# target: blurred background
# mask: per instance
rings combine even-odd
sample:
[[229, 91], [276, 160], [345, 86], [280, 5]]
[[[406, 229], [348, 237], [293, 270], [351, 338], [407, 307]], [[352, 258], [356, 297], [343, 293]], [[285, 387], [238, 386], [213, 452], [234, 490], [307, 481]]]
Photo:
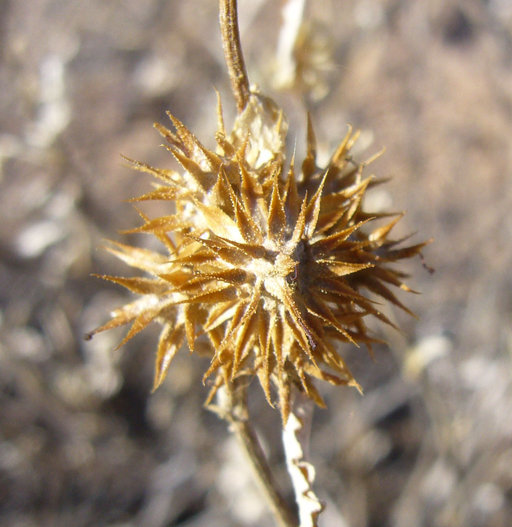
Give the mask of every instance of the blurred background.
[[[121, 154], [162, 167], [175, 167], [151, 123], [168, 123], [165, 111], [170, 110], [210, 147], [214, 146], [216, 86], [223, 98], [226, 122], [231, 124], [235, 110], [224, 65], [214, 0], [26, 0], [0, 0], [0, 524], [13, 527], [123, 526], [168, 527], [273, 526], [273, 522], [224, 423], [202, 407], [207, 389], [200, 384], [205, 362], [181, 350], [162, 389], [150, 394], [158, 328], [150, 328], [119, 350], [114, 350], [124, 332], [106, 332], [85, 343], [83, 335], [107, 320], [109, 311], [127, 300], [125, 292], [90, 275], [94, 273], [128, 274], [133, 273], [101, 249], [105, 238], [145, 244], [117, 232], [138, 225], [138, 215], [126, 200], [149, 189], [150, 179], [125, 167]], [[399, 312], [389, 313], [405, 330], [401, 333], [375, 328], [390, 344], [376, 349], [373, 362], [364, 349], [343, 351], [365, 392], [322, 386], [329, 409], [316, 411], [310, 453], [317, 469], [316, 492], [328, 505], [319, 526], [384, 527], [506, 527], [512, 524], [512, 87], [512, 3], [508, 0], [308, 0], [294, 53], [284, 35], [294, 21], [283, 24], [281, 0], [239, 0], [241, 32], [250, 79], [286, 109], [290, 122], [290, 145], [302, 150], [306, 109], [313, 115], [321, 153], [326, 158], [346, 132], [347, 122], [362, 130], [360, 145], [366, 157], [386, 146], [386, 152], [367, 170], [393, 179], [372, 191], [368, 207], [408, 211], [397, 230], [400, 235], [416, 232], [414, 243], [433, 237], [436, 241], [425, 250], [425, 267], [419, 259], [408, 263], [409, 285], [423, 294], [399, 297], [419, 315], [417, 320]], [[250, 401], [263, 441], [284, 488], [291, 499], [279, 445], [279, 414], [266, 407], [258, 388]], [[301, 2], [288, 0], [297, 16]]]

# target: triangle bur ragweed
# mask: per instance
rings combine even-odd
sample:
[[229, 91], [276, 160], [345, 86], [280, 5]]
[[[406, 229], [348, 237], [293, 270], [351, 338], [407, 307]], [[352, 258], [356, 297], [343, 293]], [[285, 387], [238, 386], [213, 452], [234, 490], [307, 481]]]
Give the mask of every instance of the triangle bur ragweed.
[[[298, 170], [294, 159], [288, 160], [285, 150], [287, 125], [282, 112], [270, 99], [251, 93], [230, 134], [226, 133], [220, 105], [215, 151], [208, 150], [177, 118], [169, 114], [174, 130], [155, 125], [166, 141], [166, 147], [182, 168], [178, 171], [157, 168], [132, 160], [133, 167], [154, 176], [158, 182], [154, 189], [133, 201], [160, 200], [169, 203], [170, 214], [152, 219], [142, 214], [143, 224], [129, 232], [151, 233], [165, 246], [165, 254], [116, 243], [110, 250], [126, 263], [147, 273], [149, 277], [131, 278], [103, 276], [139, 295], [139, 299], [113, 312], [112, 320], [94, 332], [130, 323], [131, 327], [121, 345], [155, 320], [162, 325], [156, 357], [154, 388], [160, 385], [176, 352], [185, 342], [192, 352], [198, 346], [212, 358], [204, 378], [215, 377], [208, 400], [221, 385], [228, 386], [241, 376], [257, 375], [269, 404], [275, 404], [274, 386], [284, 423], [289, 415], [291, 393], [294, 387], [321, 406], [325, 405], [314, 384], [314, 379], [359, 387], [340, 353], [339, 342], [370, 346], [374, 341], [364, 321], [370, 315], [392, 325], [367, 293], [406, 309], [393, 292], [394, 287], [410, 291], [403, 282], [404, 274], [395, 268], [396, 261], [418, 254], [424, 243], [401, 248], [389, 235], [400, 216], [365, 211], [362, 198], [376, 180], [363, 174], [366, 163], [355, 162], [350, 153], [357, 137], [350, 129], [324, 168], [317, 165], [315, 133], [308, 117], [307, 152]], [[379, 218], [393, 216], [383, 225], [373, 226]]]

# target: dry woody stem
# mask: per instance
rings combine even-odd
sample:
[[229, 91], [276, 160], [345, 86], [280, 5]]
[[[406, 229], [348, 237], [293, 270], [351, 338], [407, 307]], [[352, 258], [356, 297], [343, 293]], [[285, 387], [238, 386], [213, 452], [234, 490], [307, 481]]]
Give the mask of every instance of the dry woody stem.
[[315, 476], [315, 467], [307, 461], [309, 446], [309, 438], [311, 429], [313, 410], [312, 402], [303, 394], [295, 391], [292, 402], [290, 414], [287, 422], [283, 428], [282, 437], [287, 467], [293, 487], [298, 508], [299, 522], [300, 527], [318, 527], [318, 518], [324, 507], [314, 492], [313, 487]]
[[256, 434], [250, 422], [247, 405], [247, 390], [244, 383], [237, 382], [236, 386], [218, 392], [217, 405], [209, 405], [209, 409], [230, 423], [230, 427], [247, 458], [252, 468], [259, 486], [263, 493], [279, 527], [295, 527], [299, 524], [297, 517], [290, 509], [279, 490]]
[[250, 95], [249, 82], [245, 66], [241, 45], [238, 25], [237, 0], [219, 0], [220, 24], [224, 52], [230, 78], [232, 89], [236, 100], [238, 112], [241, 113], [247, 104]]

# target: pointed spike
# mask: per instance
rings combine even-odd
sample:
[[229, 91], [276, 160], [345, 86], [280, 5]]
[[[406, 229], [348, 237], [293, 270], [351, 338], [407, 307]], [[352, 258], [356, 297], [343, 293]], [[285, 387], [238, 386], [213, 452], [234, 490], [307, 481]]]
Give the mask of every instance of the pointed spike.
[[[178, 199], [183, 197], [182, 191], [181, 191], [176, 188], [172, 187], [160, 186], [154, 190], [137, 197], [129, 199], [128, 202], [155, 201], [159, 200], [166, 201], [174, 201]], [[186, 196], [186, 190], [185, 193]]]
[[386, 149], [387, 148], [383, 147], [378, 151], [360, 164], [364, 167], [368, 166], [379, 158], [385, 153]]
[[367, 301], [367, 299], [358, 293], [356, 290], [349, 286], [345, 279], [339, 278], [330, 272], [329, 275], [322, 275], [318, 283], [318, 290], [324, 291], [330, 295], [352, 301], [356, 301], [362, 300]]
[[307, 111], [307, 149], [308, 155], [312, 156], [314, 160], [316, 157], [317, 143], [311, 113]]
[[215, 183], [211, 189], [207, 201], [209, 205], [220, 209], [231, 217], [233, 216], [234, 210], [234, 204], [231, 195], [232, 190], [229, 181], [225, 175], [224, 168], [221, 164], [217, 173], [217, 177]]
[[168, 258], [161, 254], [151, 250], [139, 248], [113, 241], [108, 242], [114, 247], [104, 246], [104, 249], [132, 267], [153, 272], [153, 269], [158, 269], [169, 268], [168, 262]]
[[[348, 129], [344, 137], [332, 156], [330, 165], [340, 166], [346, 162], [347, 156], [358, 137], [360, 132], [358, 131], [352, 136], [353, 129], [350, 123], [347, 127]], [[355, 140], [351, 139], [355, 136]]]
[[313, 353], [321, 339], [319, 339], [305, 319], [304, 315], [296, 301], [292, 296], [292, 292], [287, 289], [285, 289], [283, 293], [283, 302], [286, 309], [287, 316], [290, 317], [292, 323], [289, 323], [289, 326], [296, 336], [299, 344], [308, 356], [313, 362], [315, 361]]
[[135, 293], [143, 295], [156, 294], [165, 294], [168, 290], [169, 286], [163, 280], [140, 277], [134, 277], [128, 278], [105, 275], [93, 274], [92, 276], [118, 284]]
[[223, 169], [221, 169], [234, 211], [237, 225], [240, 232], [245, 242], [252, 244], [257, 243], [261, 243], [262, 239], [262, 234], [260, 229], [244, 205], [236, 194]]
[[326, 303], [324, 303], [322, 299], [318, 297], [316, 298], [313, 297], [315, 301], [311, 302], [311, 307], [308, 307], [308, 312], [312, 315], [318, 318], [328, 325], [332, 327], [342, 335], [346, 338], [347, 341], [359, 348], [359, 345], [350, 335], [347, 331], [338, 321]]
[[317, 240], [311, 245], [315, 251], [315, 254], [331, 254], [335, 251], [357, 230], [371, 219], [366, 219], [368, 220], [361, 221], [347, 228], [325, 237]]
[[213, 89], [215, 89], [217, 104], [216, 109], [217, 107], [217, 122], [218, 132], [225, 136], [226, 134], [223, 115], [223, 111], [221, 97], [219, 91], [215, 88]]
[[176, 224], [168, 217], [157, 218], [152, 220], [141, 210], [134, 206], [134, 208], [145, 222], [145, 224], [137, 228], [126, 230], [121, 232], [128, 234], [141, 232], [152, 233], [168, 250], [172, 254], [174, 254], [176, 250], [176, 246], [174, 242], [167, 233], [170, 231], [176, 233], [181, 229], [185, 229], [189, 226], [186, 224]]
[[262, 365], [258, 370], [260, 383], [262, 387], [268, 403], [273, 407], [274, 407], [272, 400], [270, 388], [271, 369], [270, 341], [271, 337], [272, 327], [275, 321], [275, 311], [271, 313], [267, 321], [266, 311], [261, 308], [258, 311], [258, 326], [257, 330], [259, 341], [259, 346], [261, 354]]
[[[208, 393], [206, 400], [205, 399], [204, 407], [214, 412], [219, 413], [219, 415], [224, 415], [219, 412], [217, 405], [211, 404], [212, 401], [222, 384], [222, 378], [219, 374], [216, 379]], [[203, 378], [203, 386], [205, 383], [207, 379]], [[222, 412], [222, 410], [219, 411]]]
[[307, 153], [303, 161], [302, 166], [302, 171], [305, 184], [307, 185], [316, 172], [317, 168], [316, 161], [316, 149], [317, 147], [316, 142], [316, 138], [310, 113], [308, 111], [307, 116]]
[[215, 132], [215, 139], [219, 148], [221, 149], [224, 156], [230, 158], [234, 158], [236, 153], [234, 146], [228, 141], [224, 134], [220, 132]]
[[281, 414], [282, 419], [283, 427], [285, 426], [288, 420], [291, 408], [290, 401], [290, 384], [283, 373], [279, 378], [278, 383], [278, 388], [279, 402]]
[[306, 191], [300, 210], [298, 216], [291, 239], [292, 243], [297, 244], [303, 238], [306, 226], [307, 201], [308, 197], [307, 191]]
[[197, 138], [178, 118], [174, 116], [171, 112], [167, 111], [168, 116], [176, 130], [178, 136], [181, 142], [181, 146], [185, 154], [189, 157], [193, 157], [197, 147], [200, 151], [204, 151], [204, 147]]
[[361, 263], [347, 262], [335, 260], [325, 259], [317, 259], [317, 263], [326, 265], [335, 276], [340, 277], [355, 273], [362, 270], [370, 268], [375, 266], [375, 264], [366, 262], [367, 263]]
[[397, 297], [385, 286], [381, 282], [375, 278], [369, 276], [365, 276], [361, 286], [365, 287], [374, 293], [390, 302], [400, 308], [414, 318], [418, 318], [416, 315], [397, 299]]
[[171, 131], [159, 123], [155, 122], [153, 126], [159, 133], [163, 138], [165, 138], [168, 143], [174, 146], [179, 148], [181, 145], [180, 139]]
[[407, 292], [418, 294], [420, 292], [410, 289], [400, 278], [404, 278], [403, 273], [400, 273], [397, 271], [380, 266], [376, 266], [372, 273], [382, 281], [389, 283]]
[[433, 240], [429, 240], [406, 248], [389, 251], [386, 252], [384, 258], [390, 261], [394, 261], [399, 259], [403, 259], [410, 258], [420, 253], [421, 250]]
[[170, 216], [165, 216], [156, 218], [152, 220], [145, 219], [147, 220], [145, 224], [135, 228], [120, 231], [123, 234], [129, 234], [147, 232], [155, 233], [160, 231], [167, 232], [180, 230], [189, 227], [182, 220], [174, 215]]
[[194, 204], [204, 217], [205, 223], [210, 231], [219, 237], [238, 242], [243, 243], [244, 241], [236, 223], [220, 208], [206, 205], [198, 200], [194, 200]]
[[[208, 370], [204, 373], [202, 381], [204, 385], [205, 384], [207, 379], [216, 371], [220, 368], [223, 364], [216, 355], [212, 360], [208, 369]], [[210, 396], [208, 396], [207, 402], [210, 401]]]
[[[262, 284], [258, 282], [255, 286], [250, 302], [246, 302], [240, 305], [240, 309], [237, 309], [236, 316], [234, 316], [227, 331], [227, 334], [221, 346], [218, 350], [219, 351], [226, 349], [234, 337], [235, 338], [241, 335], [249, 322], [254, 315], [255, 312], [258, 307], [261, 298]], [[235, 360], [235, 364], [237, 364], [237, 360]]]
[[226, 287], [219, 287], [205, 293], [196, 295], [186, 299], [175, 302], [175, 304], [211, 304], [229, 301], [236, 297], [237, 293], [237, 288], [230, 285]]
[[[371, 178], [367, 178], [362, 182], [356, 193], [352, 196], [350, 204], [346, 212], [344, 220], [347, 223], [353, 219], [357, 212], [358, 216], [361, 209], [361, 203], [364, 195], [371, 180]], [[364, 219], [358, 217], [356, 219]]]
[[326, 172], [323, 177], [321, 182], [316, 192], [312, 198], [308, 206], [307, 212], [306, 229], [306, 237], [310, 239], [313, 238], [318, 220], [319, 217], [323, 190], [326, 180], [328, 173]]
[[249, 214], [254, 214], [257, 204], [263, 193], [262, 188], [259, 182], [255, 180], [250, 173], [245, 167], [243, 162], [239, 159], [239, 165], [241, 180], [241, 185], [240, 194], [245, 207]]
[[166, 149], [170, 152], [177, 161], [190, 176], [193, 180], [196, 185], [198, 190], [203, 194], [205, 194], [205, 184], [210, 175], [205, 173], [197, 163], [179, 150], [175, 148], [164, 145]]
[[143, 311], [138, 315], [134, 319], [131, 327], [126, 335], [122, 340], [116, 347], [115, 350], [119, 349], [127, 343], [131, 339], [137, 334], [148, 326], [157, 316], [161, 309], [161, 308], [155, 311]]
[[[237, 331], [235, 348], [234, 352], [233, 371], [235, 373], [239, 373], [243, 364], [246, 360], [250, 349], [252, 347], [252, 343], [256, 340], [255, 329], [257, 322], [254, 310], [252, 310], [252, 314], [250, 313], [241, 325], [241, 326]], [[250, 310], [250, 305], [247, 309]]]
[[369, 236], [369, 240], [373, 242], [377, 242], [385, 240], [387, 236], [394, 227], [400, 220], [404, 215], [404, 213], [400, 213], [397, 217], [387, 224], [374, 230]]
[[307, 396], [317, 404], [321, 408], [327, 408], [324, 400], [314, 385], [311, 379], [309, 379], [302, 368], [296, 368], [297, 374], [300, 378], [301, 384]]
[[187, 342], [190, 352], [194, 352], [194, 344], [196, 335], [195, 332], [195, 322], [198, 316], [198, 312], [197, 305], [190, 304], [186, 304], [183, 309], [184, 323], [186, 338]]
[[226, 322], [232, 317], [233, 313], [233, 309], [239, 300], [236, 299], [230, 302], [225, 302], [216, 306], [212, 306], [208, 313], [208, 317], [202, 325], [201, 329], [197, 336], [205, 334], [213, 330], [222, 325]]
[[160, 336], [155, 363], [155, 371], [152, 391], [154, 392], [162, 383], [166, 376], [171, 363], [176, 353], [182, 345], [183, 339], [183, 326], [178, 326], [173, 328], [171, 325], [166, 325], [163, 329]]
[[272, 332], [270, 336], [275, 359], [276, 359], [277, 374], [278, 378], [282, 374], [284, 366], [283, 341], [283, 326], [282, 328], [283, 321], [276, 315], [275, 321], [271, 328]]
[[284, 206], [279, 193], [278, 182], [278, 175], [277, 172], [274, 176], [272, 194], [268, 214], [268, 232], [273, 239], [278, 242], [281, 242], [286, 226], [286, 215], [284, 210]]
[[98, 333], [119, 327], [127, 324], [135, 319], [139, 312], [140, 299], [131, 303], [113, 311], [111, 314], [111, 320], [90, 332], [85, 335], [85, 340], [90, 340]]
[[181, 177], [179, 173], [175, 171], [155, 168], [148, 164], [135, 160], [121, 154], [121, 156], [124, 160], [130, 164], [131, 168], [141, 172], [149, 174], [155, 177], [164, 181], [169, 184], [176, 185]]

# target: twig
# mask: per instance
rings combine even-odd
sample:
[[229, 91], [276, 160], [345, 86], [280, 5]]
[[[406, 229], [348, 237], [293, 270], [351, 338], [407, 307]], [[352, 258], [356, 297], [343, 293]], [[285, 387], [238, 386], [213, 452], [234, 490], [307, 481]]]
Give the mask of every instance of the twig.
[[235, 435], [241, 447], [248, 459], [261, 489], [268, 503], [277, 522], [280, 527], [295, 527], [299, 524], [295, 515], [291, 510], [278, 489], [277, 485], [255, 432], [250, 422], [246, 399], [246, 386], [239, 383], [233, 387], [220, 389], [217, 393], [217, 399], [218, 405], [210, 405], [208, 408], [230, 423], [230, 428]]
[[238, 112], [241, 113], [247, 104], [250, 94], [249, 82], [245, 66], [241, 45], [238, 25], [237, 0], [219, 0], [220, 24], [224, 53], [234, 95], [236, 100]]
[[315, 467], [307, 461], [312, 415], [312, 402], [303, 395], [296, 392], [293, 398], [289, 416], [282, 433], [283, 443], [289, 475], [292, 482], [299, 511], [300, 527], [317, 527], [317, 520], [324, 507], [313, 490], [313, 484], [315, 477]]

